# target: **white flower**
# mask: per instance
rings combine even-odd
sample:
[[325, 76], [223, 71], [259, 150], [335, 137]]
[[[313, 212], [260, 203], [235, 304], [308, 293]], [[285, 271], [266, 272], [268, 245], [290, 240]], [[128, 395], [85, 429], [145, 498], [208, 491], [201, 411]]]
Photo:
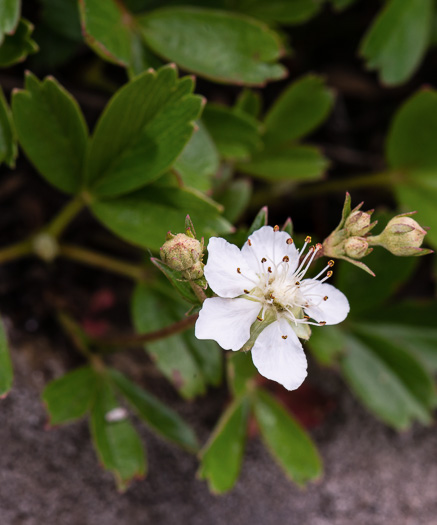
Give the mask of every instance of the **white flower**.
[[312, 239], [308, 237], [301, 251], [297, 250], [290, 236], [276, 227], [264, 226], [251, 235], [241, 250], [221, 238], [211, 237], [208, 246], [208, 260], [204, 270], [209, 286], [219, 296], [205, 300], [195, 327], [195, 336], [200, 339], [214, 339], [222, 348], [230, 350], [251, 349], [253, 361], [261, 375], [280, 383], [289, 390], [298, 388], [307, 375], [307, 362], [299, 338], [309, 339], [311, 325], [337, 324], [345, 319], [349, 311], [349, 304], [345, 296], [333, 286], [324, 283], [332, 274], [333, 260], [313, 279], [303, 279], [321, 245], [311, 246], [304, 257], [304, 251]]

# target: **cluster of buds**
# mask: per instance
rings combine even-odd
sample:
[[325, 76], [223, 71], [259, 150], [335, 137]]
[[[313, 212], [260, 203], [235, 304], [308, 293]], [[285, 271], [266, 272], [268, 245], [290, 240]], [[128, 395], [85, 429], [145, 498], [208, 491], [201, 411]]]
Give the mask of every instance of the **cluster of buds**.
[[179, 233], [175, 235], [170, 232], [167, 232], [166, 241], [160, 249], [161, 259], [171, 268], [181, 273], [181, 277], [189, 281], [197, 282], [197, 284], [203, 284], [204, 279], [203, 275], [204, 271], [203, 256], [204, 246], [203, 237], [201, 241], [196, 240], [195, 230], [189, 217], [187, 216], [185, 233]]
[[351, 199], [349, 193], [347, 193], [340, 224], [323, 243], [323, 255], [344, 259], [374, 275], [372, 271], [363, 263], [358, 261], [373, 251], [372, 246], [382, 246], [393, 254], [399, 256], [424, 255], [432, 252], [432, 250], [421, 248], [426, 232], [415, 220], [410, 217], [414, 212], [399, 215], [390, 220], [383, 232], [379, 235], [371, 236], [371, 230], [376, 226], [377, 221], [372, 222], [371, 218], [373, 210], [365, 212], [361, 211], [362, 203], [351, 211]]

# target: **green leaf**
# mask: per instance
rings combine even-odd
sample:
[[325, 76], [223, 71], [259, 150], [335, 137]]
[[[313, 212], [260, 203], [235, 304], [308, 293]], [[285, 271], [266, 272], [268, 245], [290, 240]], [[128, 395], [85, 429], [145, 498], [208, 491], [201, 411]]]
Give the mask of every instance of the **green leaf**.
[[14, 33], [5, 37], [3, 43], [0, 47], [0, 67], [8, 67], [16, 63], [24, 61], [28, 54], [32, 54], [38, 51], [38, 47], [35, 41], [30, 36], [32, 33], [34, 26], [28, 20], [21, 19]]
[[110, 101], [98, 123], [90, 145], [87, 168], [87, 179], [93, 194], [100, 197], [114, 196], [126, 193], [150, 183], [168, 170], [179, 155], [190, 138], [194, 128], [194, 120], [198, 117], [202, 103], [202, 98], [192, 94], [194, 82], [189, 76], [178, 80], [176, 69], [170, 65], [156, 71], [149, 71], [135, 78], [119, 90]]
[[6, 396], [10, 390], [12, 386], [13, 378], [13, 372], [11, 360], [9, 351], [9, 347], [6, 333], [5, 328], [3, 323], [0, 318], [0, 397]]
[[126, 66], [130, 65], [132, 53], [132, 32], [134, 20], [131, 14], [124, 8], [122, 3], [115, 0], [106, 0], [102, 2], [98, 0], [81, 0], [79, 3], [81, 19], [85, 37], [88, 44], [95, 52], [105, 59], [120, 65]]
[[182, 334], [182, 337], [186, 343], [195, 359], [204, 377], [207, 384], [214, 386], [218, 386], [221, 384], [223, 372], [223, 351], [214, 341], [208, 340], [200, 340], [195, 337], [194, 333], [194, 329], [190, 329]]
[[154, 10], [138, 19], [145, 42], [152, 50], [165, 59], [176, 62], [182, 68], [218, 82], [252, 85], [262, 85], [269, 80], [275, 80], [285, 77], [286, 71], [284, 67], [276, 63], [281, 55], [281, 45], [278, 35], [263, 24], [251, 18], [233, 13], [222, 11], [189, 7], [184, 6]]
[[395, 85], [403, 83], [413, 74], [419, 65], [425, 53], [429, 40], [432, 21], [433, 0], [391, 0], [386, 3], [362, 41], [359, 51], [366, 60], [368, 68], [378, 70], [382, 83], [389, 85]]
[[81, 29], [81, 25], [79, 11], [79, 3], [75, 0], [41, 0], [42, 7], [40, 24], [42, 23], [48, 28], [57, 34], [71, 41], [82, 42], [83, 38]]
[[266, 133], [265, 140], [267, 144], [276, 144], [301, 138], [317, 128], [328, 116], [333, 106], [334, 98], [332, 91], [326, 88], [323, 78], [313, 75], [307, 75], [292, 83], [279, 97], [268, 112], [265, 118]]
[[184, 218], [188, 213], [196, 226], [199, 237], [209, 237], [214, 234], [228, 232], [231, 228], [230, 224], [220, 216], [218, 206], [212, 201], [193, 190], [186, 190], [155, 185], [151, 185], [146, 188], [125, 196], [114, 199], [94, 202], [91, 206], [92, 211], [97, 218], [111, 230], [124, 239], [137, 245], [157, 251], [164, 242], [167, 231], [179, 231]]
[[198, 129], [194, 133], [177, 159], [173, 167], [180, 175], [185, 185], [196, 189], [205, 192], [211, 189], [212, 183], [212, 178], [217, 172], [219, 168], [219, 157], [217, 149], [209, 133], [203, 123], [200, 120], [197, 124]]
[[326, 326], [324, 327], [314, 327], [312, 330], [311, 337], [308, 343], [312, 353], [320, 364], [326, 366], [331, 366], [337, 363], [339, 357], [344, 353], [346, 343], [343, 331], [338, 326]]
[[246, 88], [241, 91], [241, 92], [236, 102], [234, 109], [240, 113], [244, 113], [254, 118], [258, 118], [261, 112], [262, 100], [260, 94], [250, 89]]
[[103, 466], [114, 474], [119, 490], [124, 491], [128, 486], [130, 481], [134, 478], [141, 478], [145, 476], [146, 468], [145, 450], [137, 432], [130, 422], [126, 419], [115, 421], [107, 421], [106, 415], [112, 410], [120, 406], [109, 383], [102, 377], [96, 394], [94, 403], [91, 408], [90, 426], [94, 447]]
[[222, 193], [216, 196], [217, 200], [224, 208], [224, 216], [229, 222], [234, 223], [238, 221], [248, 207], [252, 193], [252, 184], [250, 180], [244, 179], [238, 179], [230, 183]]
[[98, 385], [99, 378], [90, 366], [84, 366], [66, 374], [60, 378], [49, 383], [45, 388], [42, 394], [42, 398], [46, 405], [50, 418], [50, 425], [57, 425], [71, 422], [84, 416], [90, 408], [94, 400]]
[[391, 342], [368, 333], [364, 337], [360, 332], [359, 337], [347, 336], [347, 352], [341, 363], [343, 375], [348, 382], [351, 388], [369, 410], [382, 420], [397, 429], [405, 429], [416, 419], [423, 423], [429, 423], [431, 419], [429, 410], [433, 404], [434, 398], [434, 391], [431, 379], [419, 362], [409, 353]]
[[297, 182], [311, 180], [319, 178], [326, 170], [328, 166], [328, 161], [323, 156], [318, 149], [313, 147], [296, 145], [288, 147], [276, 148], [267, 149], [254, 154], [249, 162], [242, 162], [238, 164], [238, 170], [270, 181], [279, 181], [292, 180]]
[[[145, 348], [159, 369], [174, 385], [182, 396], [189, 399], [205, 392], [205, 379], [196, 357], [186, 339], [180, 333], [155, 342], [147, 344]], [[184, 307], [179, 303], [177, 298], [173, 298], [151, 289], [144, 285], [138, 285], [132, 297], [132, 313], [134, 325], [139, 334], [161, 329], [183, 319], [184, 315]]]
[[0, 164], [4, 162], [11, 168], [15, 167], [15, 160], [18, 154], [18, 151], [16, 141], [15, 132], [13, 127], [12, 114], [0, 85]]
[[233, 402], [222, 415], [208, 441], [200, 453], [200, 465], [198, 473], [198, 478], [207, 480], [211, 492], [216, 493], [223, 493], [230, 490], [235, 484], [240, 473], [247, 433], [247, 428], [250, 406], [250, 400], [243, 396], [233, 401]]
[[304, 23], [316, 15], [320, 10], [322, 6], [323, 0], [239, 0], [236, 4], [237, 9], [266, 22], [273, 23], [280, 23], [286, 25], [292, 25]]
[[341, 11], [347, 8], [356, 2], [356, 0], [331, 0], [331, 2], [336, 10], [339, 11]]
[[268, 224], [268, 208], [269, 207], [265, 206], [260, 209], [260, 210], [256, 216], [250, 227], [248, 228], [247, 233], [247, 237], [248, 237], [255, 231]]
[[253, 387], [253, 379], [258, 373], [253, 363], [251, 353], [249, 352], [233, 352], [227, 354], [227, 375], [229, 387], [234, 397], [240, 396], [244, 394]]
[[127, 400], [142, 420], [161, 436], [192, 452], [198, 451], [198, 444], [197, 439], [191, 427], [187, 425], [179, 415], [148, 392], [132, 382], [125, 376], [119, 372], [112, 369], [110, 372], [112, 378], [120, 392]]
[[87, 128], [84, 118], [76, 101], [54, 78], [48, 77], [41, 82], [29, 72], [26, 77], [26, 85], [24, 90], [14, 91], [12, 102], [13, 118], [20, 143], [30, 160], [45, 179], [59, 189], [68, 193], [77, 193], [82, 185], [82, 173], [87, 144]]
[[203, 115], [203, 120], [216, 145], [219, 152], [224, 159], [234, 160], [248, 158], [256, 150], [261, 146], [260, 130], [260, 125], [258, 121], [249, 115], [237, 110], [215, 104], [208, 104], [205, 109]]
[[167, 278], [172, 285], [179, 293], [184, 299], [190, 303], [195, 305], [199, 305], [200, 303], [198, 298], [194, 292], [188, 281], [182, 278], [181, 272], [175, 270], [171, 268], [165, 263], [159, 259], [151, 257], [151, 261]]
[[11, 34], [15, 31], [17, 26], [19, 22], [20, 13], [21, 9], [21, 4], [20, 0], [2, 0], [0, 3], [0, 46], [4, 39], [4, 34]]
[[291, 416], [286, 409], [265, 391], [259, 390], [256, 394], [254, 406], [255, 416], [263, 439], [268, 449], [278, 464], [293, 481], [302, 486], [308, 481], [320, 478], [322, 471], [321, 461], [316, 448], [310, 437]]

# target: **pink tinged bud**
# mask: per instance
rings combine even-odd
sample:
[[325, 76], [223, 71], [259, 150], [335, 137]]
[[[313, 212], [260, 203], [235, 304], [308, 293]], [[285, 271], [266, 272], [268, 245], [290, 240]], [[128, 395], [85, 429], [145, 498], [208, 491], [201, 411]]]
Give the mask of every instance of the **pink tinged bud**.
[[362, 236], [370, 231], [371, 227], [371, 214], [366, 212], [356, 211], [352, 212], [346, 220], [344, 228], [345, 228], [349, 236]]
[[203, 265], [202, 261], [203, 255], [203, 244], [194, 238], [181, 233], [169, 238], [160, 249], [161, 259], [172, 269], [183, 272], [183, 277], [192, 280], [202, 277], [203, 273]]
[[344, 246], [344, 250], [346, 255], [354, 259], [360, 259], [367, 255], [369, 248], [368, 242], [364, 238], [358, 237], [350, 237], [345, 241]]
[[391, 219], [380, 236], [380, 244], [393, 254], [399, 256], [407, 256], [418, 255], [424, 251], [420, 248], [427, 232], [419, 225], [419, 223], [410, 217], [406, 216], [398, 216]]

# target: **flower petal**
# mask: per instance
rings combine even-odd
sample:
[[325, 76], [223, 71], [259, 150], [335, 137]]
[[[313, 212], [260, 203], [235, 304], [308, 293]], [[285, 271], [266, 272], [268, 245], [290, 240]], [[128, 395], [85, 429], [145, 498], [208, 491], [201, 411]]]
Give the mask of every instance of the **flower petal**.
[[[337, 324], [343, 321], [348, 315], [350, 308], [348, 301], [345, 295], [333, 286], [329, 284], [321, 283], [310, 279], [302, 281], [301, 291], [305, 298], [311, 306], [305, 308], [305, 313], [318, 322], [325, 322], [329, 325]], [[325, 296], [328, 299], [324, 300]]]
[[280, 320], [273, 323], [264, 329], [258, 338], [252, 350], [252, 358], [254, 363], [260, 374], [269, 379], [276, 381], [284, 386], [287, 390], [293, 390], [299, 387], [304, 380], [307, 374], [307, 361], [300, 342], [289, 323], [284, 320]]
[[261, 305], [257, 302], [241, 298], [232, 299], [215, 297], [206, 299], [204, 302], [195, 326], [195, 336], [199, 339], [213, 339], [223, 348], [227, 350], [239, 350], [250, 337], [250, 327], [255, 321], [261, 309]]
[[204, 270], [205, 277], [212, 290], [221, 297], [233, 298], [243, 294], [245, 289], [250, 290], [253, 288], [258, 278], [247, 263], [238, 247], [221, 238], [215, 237], [210, 239], [208, 246], [208, 260]]
[[[276, 231], [270, 226], [264, 226], [250, 235], [248, 240], [244, 245], [242, 249], [242, 253], [248, 264], [252, 266], [258, 272], [264, 273], [269, 264], [279, 265], [286, 255], [289, 259], [289, 271], [294, 272], [297, 267], [299, 259], [299, 253], [294, 244], [287, 244], [287, 240], [291, 238], [288, 233], [280, 231]], [[266, 266], [262, 269], [261, 262], [263, 258], [267, 259]]]

